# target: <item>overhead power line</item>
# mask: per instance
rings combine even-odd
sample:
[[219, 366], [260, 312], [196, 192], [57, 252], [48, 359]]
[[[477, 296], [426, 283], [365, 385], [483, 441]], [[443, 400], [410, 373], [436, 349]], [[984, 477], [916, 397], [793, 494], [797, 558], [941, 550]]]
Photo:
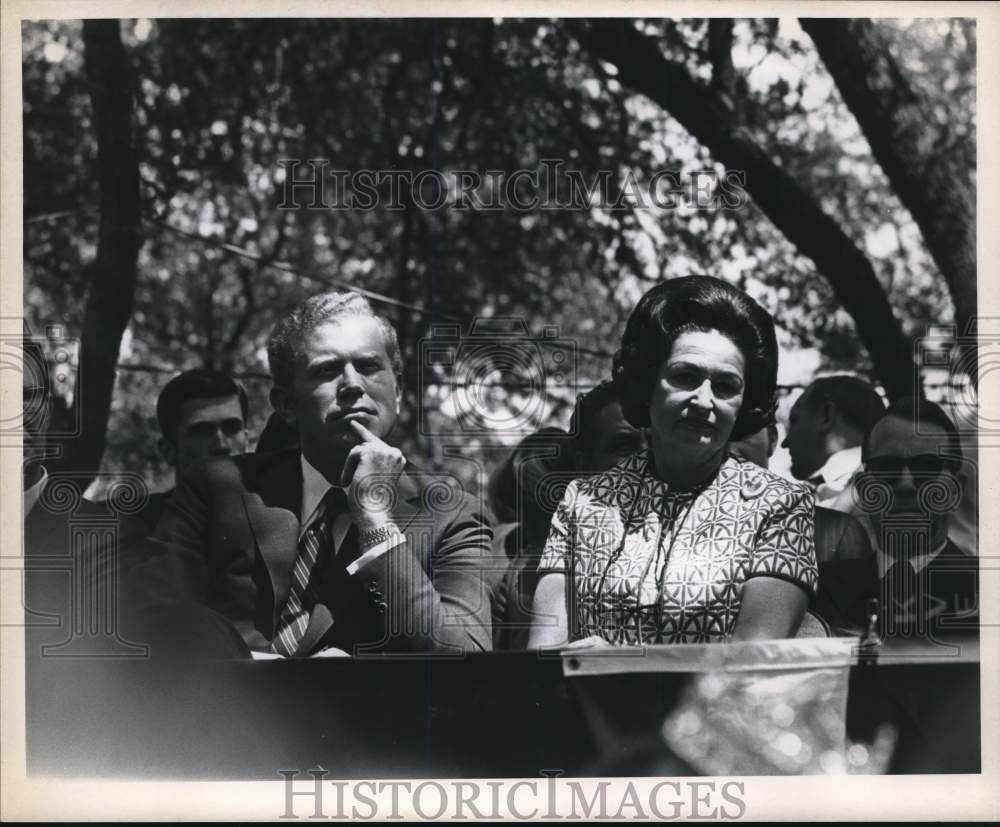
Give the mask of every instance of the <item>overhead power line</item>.
[[[363, 288], [357, 285], [312, 273], [305, 273], [286, 262], [278, 260], [270, 260], [259, 254], [240, 246], [179, 228], [167, 222], [144, 215], [143, 221], [166, 230], [174, 234], [252, 261], [260, 266], [269, 267], [301, 278], [307, 278], [338, 289], [356, 292], [374, 302], [413, 312], [437, 320], [462, 324], [467, 320], [454, 315], [415, 304], [401, 301], [385, 294]], [[81, 214], [96, 214], [96, 209], [80, 209], [54, 212], [32, 216], [25, 219], [24, 224], [43, 223]], [[580, 354], [610, 360], [614, 354], [596, 349], [575, 346], [574, 350]]]

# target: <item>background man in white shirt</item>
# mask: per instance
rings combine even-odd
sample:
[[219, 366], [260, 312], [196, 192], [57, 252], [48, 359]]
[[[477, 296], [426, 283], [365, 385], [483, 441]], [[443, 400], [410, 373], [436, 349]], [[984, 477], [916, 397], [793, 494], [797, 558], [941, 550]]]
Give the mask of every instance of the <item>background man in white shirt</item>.
[[786, 438], [781, 444], [790, 452], [792, 476], [816, 486], [816, 505], [851, 514], [858, 513], [853, 503], [852, 482], [861, 465], [861, 445], [865, 435], [884, 413], [885, 405], [873, 385], [858, 377], [846, 374], [818, 378], [805, 389], [793, 406], [789, 415]]

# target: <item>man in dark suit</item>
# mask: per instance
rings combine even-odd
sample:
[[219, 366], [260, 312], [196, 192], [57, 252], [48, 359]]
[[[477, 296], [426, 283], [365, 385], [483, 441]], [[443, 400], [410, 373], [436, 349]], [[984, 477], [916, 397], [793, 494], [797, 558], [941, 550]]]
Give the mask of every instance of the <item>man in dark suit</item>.
[[[814, 520], [814, 540], [819, 571], [819, 585], [808, 609], [820, 618], [835, 632], [861, 632], [865, 628], [867, 603], [877, 582], [877, 569], [874, 555], [866, 532], [857, 519], [839, 511], [816, 506]], [[777, 427], [773, 423], [766, 428], [739, 441], [730, 443], [729, 449], [731, 454], [766, 468], [777, 445]]]
[[[165, 385], [157, 400], [157, 417], [161, 433], [158, 445], [160, 453], [175, 470], [175, 479], [194, 463], [211, 456], [224, 456], [245, 453], [249, 440], [247, 427], [248, 401], [245, 389], [228, 374], [208, 369], [193, 369], [178, 374]], [[150, 495], [139, 516], [146, 524], [149, 534], [154, 531], [167, 501], [173, 496], [174, 488]]]
[[90, 627], [95, 622], [107, 629], [112, 629], [118, 580], [117, 553], [123, 543], [136, 542], [144, 536], [143, 526], [131, 513], [146, 491], [140, 479], [125, 474], [111, 484], [111, 499], [101, 503], [84, 500], [81, 483], [89, 482], [93, 475], [63, 470], [52, 472], [46, 467], [47, 459], [59, 456], [59, 439], [50, 434], [51, 410], [51, 386], [46, 356], [41, 343], [26, 332], [22, 345], [23, 407], [22, 411], [24, 554], [24, 609], [29, 648], [34, 655], [46, 653], [85, 655], [105, 647], [89, 637]]
[[58, 456], [58, 441], [50, 432], [52, 390], [44, 347], [26, 331], [22, 344], [24, 529], [23, 564], [23, 617], [25, 652], [25, 720], [27, 768], [30, 773], [62, 771], [66, 768], [67, 741], [79, 716], [76, 704], [81, 688], [80, 666], [94, 661], [95, 656], [138, 657], [145, 651], [122, 637], [118, 625], [117, 601], [120, 573], [117, 563], [119, 548], [143, 538], [143, 524], [130, 513], [146, 492], [141, 478], [119, 478], [111, 485], [109, 500], [98, 504], [82, 498], [81, 483], [93, 476], [46, 468], [47, 459]]
[[[395, 332], [358, 293], [332, 293], [311, 298], [277, 324], [267, 349], [274, 383], [270, 398], [276, 411], [299, 431], [299, 450], [211, 459], [194, 467], [181, 480], [144, 552], [148, 556], [131, 571], [132, 613], [142, 629], [156, 631], [157, 623], [140, 621], [164, 610], [176, 616], [201, 614], [235, 630], [254, 656], [302, 657], [330, 653], [364, 654], [373, 651], [458, 653], [490, 649], [490, 529], [479, 506], [452, 478], [431, 478], [407, 468], [402, 452], [385, 442], [399, 415], [401, 362]], [[190, 635], [180, 635], [168, 644], [182, 649]]]
[[941, 407], [924, 399], [906, 397], [894, 401], [883, 416], [868, 433], [863, 444], [864, 473], [857, 482], [859, 503], [869, 511], [875, 531], [880, 580], [881, 612], [884, 636], [930, 639], [949, 634], [974, 634], [978, 632], [978, 557], [957, 545], [948, 537], [952, 516], [961, 504], [965, 482], [963, 453], [957, 428]]

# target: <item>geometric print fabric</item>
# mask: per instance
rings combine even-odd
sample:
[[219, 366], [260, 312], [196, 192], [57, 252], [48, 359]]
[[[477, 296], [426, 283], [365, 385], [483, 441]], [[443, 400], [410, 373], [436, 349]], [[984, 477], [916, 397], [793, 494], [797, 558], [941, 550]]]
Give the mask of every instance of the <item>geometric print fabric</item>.
[[727, 458], [711, 482], [691, 492], [672, 491], [652, 473], [645, 453], [632, 455], [605, 473], [570, 483], [553, 519], [538, 571], [570, 572], [575, 608], [570, 620], [571, 640], [598, 634], [613, 645], [720, 642], [732, 634], [740, 608], [743, 586], [748, 577], [766, 575], [791, 581], [812, 595], [818, 580], [813, 537], [814, 499], [810, 487], [788, 481], [747, 462]]

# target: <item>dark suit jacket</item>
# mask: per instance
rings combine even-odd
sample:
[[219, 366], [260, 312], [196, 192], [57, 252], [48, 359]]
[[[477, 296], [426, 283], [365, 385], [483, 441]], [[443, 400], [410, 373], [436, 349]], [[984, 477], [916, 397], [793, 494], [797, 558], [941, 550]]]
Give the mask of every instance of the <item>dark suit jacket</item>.
[[859, 560], [874, 560], [874, 555], [868, 536], [860, 522], [855, 518], [845, 513], [822, 507], [815, 507], [815, 541], [817, 560], [819, 565], [836, 561]]
[[906, 636], [937, 637], [941, 636], [978, 634], [979, 616], [978, 593], [978, 556], [967, 553], [949, 539], [944, 549], [913, 580], [909, 588], [902, 593], [897, 589], [890, 589], [887, 582], [891, 577], [890, 572], [881, 580], [875, 593], [881, 598], [882, 607], [883, 631], [887, 637]]
[[818, 506], [815, 510], [815, 544], [819, 574], [819, 584], [809, 606], [810, 610], [821, 617], [834, 631], [864, 631], [867, 619], [866, 604], [874, 589], [878, 578], [877, 562], [866, 532], [857, 519], [838, 511]]
[[155, 530], [166, 504], [174, 494], [174, 489], [170, 489], [166, 491], [150, 494], [145, 505], [136, 517], [145, 523], [147, 530], [146, 534], [153, 534]]
[[105, 504], [54, 493], [60, 486], [64, 492], [69, 490], [57, 474], [52, 476], [47, 487], [54, 489], [51, 500], [44, 494], [26, 518], [24, 526], [24, 604], [26, 629], [35, 643], [53, 646], [71, 642], [71, 636], [80, 630], [71, 629], [71, 620], [75, 613], [88, 620], [100, 613], [99, 624], [103, 629], [115, 621], [106, 614], [115, 610], [115, 604], [122, 588], [122, 560], [126, 549], [140, 541], [146, 534], [144, 524], [133, 515], [117, 513]]
[[[296, 655], [306, 655], [328, 644], [357, 655], [370, 651], [462, 652], [491, 649], [490, 559], [491, 531], [475, 501], [460, 490], [457, 480], [406, 471], [400, 478], [392, 515], [408, 541], [363, 566], [354, 576], [346, 575], [344, 553], [315, 567], [310, 581], [320, 596]], [[142, 556], [129, 573], [132, 614], [166, 604], [201, 604], [229, 619], [252, 650], [269, 651], [281, 609], [288, 598], [297, 546], [302, 489], [300, 456], [298, 450], [218, 458], [196, 465], [183, 477], [173, 498], [167, 503], [154, 535], [138, 550]]]
[[533, 618], [533, 599], [539, 578], [538, 565], [544, 549], [551, 517], [546, 514], [527, 521], [504, 525], [508, 530], [494, 548], [494, 554], [497, 561], [506, 558], [508, 562], [494, 593], [493, 634], [493, 650], [526, 650]]
[[24, 521], [24, 550], [25, 700], [27, 763], [29, 772], [63, 771], [66, 758], [66, 737], [80, 717], [76, 700], [80, 685], [77, 668], [94, 662], [94, 658], [104, 655], [123, 657], [144, 655], [140, 647], [132, 646], [119, 635], [117, 601], [121, 586], [121, 570], [117, 563], [120, 550], [144, 536], [143, 524], [130, 515], [116, 513], [103, 503], [93, 503], [68, 494], [71, 489], [57, 473], [49, 478], [47, 489]]

